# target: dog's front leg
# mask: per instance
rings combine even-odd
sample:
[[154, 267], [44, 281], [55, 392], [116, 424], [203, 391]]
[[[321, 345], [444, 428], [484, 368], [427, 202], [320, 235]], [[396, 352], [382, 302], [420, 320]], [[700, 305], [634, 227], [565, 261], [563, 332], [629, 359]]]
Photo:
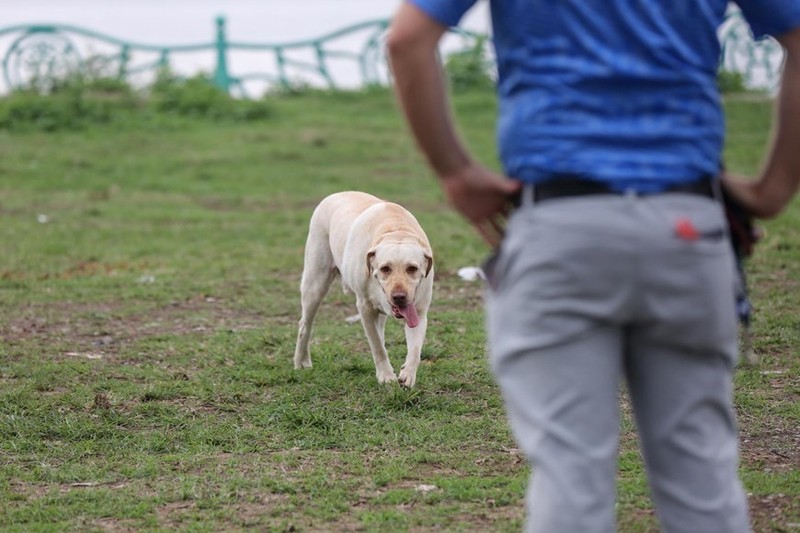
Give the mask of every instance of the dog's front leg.
[[426, 336], [427, 320], [427, 316], [423, 315], [419, 317], [419, 323], [415, 328], [405, 327], [405, 334], [407, 346], [407, 356], [398, 378], [399, 383], [405, 387], [409, 388], [413, 387], [415, 383], [417, 370], [419, 366], [422, 347]]
[[380, 329], [380, 325], [385, 325], [385, 320], [381, 321], [379, 313], [370, 306], [359, 303], [358, 306], [363, 327], [370, 346], [371, 351], [376, 369], [376, 377], [380, 383], [397, 382], [397, 378], [391, 365], [383, 340], [383, 333]]

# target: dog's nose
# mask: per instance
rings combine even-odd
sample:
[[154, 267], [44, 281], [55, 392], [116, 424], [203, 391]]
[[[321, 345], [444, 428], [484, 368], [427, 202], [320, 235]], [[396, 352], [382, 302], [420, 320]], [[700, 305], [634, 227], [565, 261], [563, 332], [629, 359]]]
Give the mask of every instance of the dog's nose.
[[392, 303], [398, 307], [406, 307], [408, 300], [407, 294], [403, 292], [393, 292], [391, 298], [392, 296]]

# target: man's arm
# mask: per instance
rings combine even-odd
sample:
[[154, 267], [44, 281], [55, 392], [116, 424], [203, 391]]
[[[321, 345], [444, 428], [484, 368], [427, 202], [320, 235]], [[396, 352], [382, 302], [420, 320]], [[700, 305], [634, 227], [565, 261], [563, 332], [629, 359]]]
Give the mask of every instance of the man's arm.
[[491, 246], [499, 242], [499, 223], [496, 218], [503, 215], [509, 196], [519, 188], [519, 184], [490, 171], [475, 162], [459, 138], [451, 117], [444, 73], [437, 54], [438, 43], [447, 29], [411, 3], [403, 2], [392, 23], [387, 40], [387, 48], [391, 63], [397, 97], [417, 144], [440, 179], [444, 190], [454, 207], [472, 223]]
[[444, 78], [437, 54], [438, 44], [447, 29], [412, 4], [404, 2], [392, 22], [387, 39], [387, 47], [394, 77], [395, 91], [413, 135], [434, 171], [442, 178], [455, 174], [469, 163], [469, 157], [457, 136], [449, 112]]
[[800, 186], [800, 28], [796, 28], [778, 39], [785, 51], [785, 61], [776, 113], [774, 133], [766, 163], [759, 179], [754, 182], [745, 182], [726, 176], [724, 178], [726, 189], [736, 198], [751, 215], [762, 218], [771, 218], [780, 213], [790, 201]]

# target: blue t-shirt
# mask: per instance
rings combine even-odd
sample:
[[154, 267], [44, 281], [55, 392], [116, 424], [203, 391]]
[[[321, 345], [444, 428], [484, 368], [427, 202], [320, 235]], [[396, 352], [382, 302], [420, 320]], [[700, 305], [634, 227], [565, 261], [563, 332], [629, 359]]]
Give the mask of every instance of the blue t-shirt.
[[[724, 134], [724, 121], [716, 80], [721, 48], [716, 31], [725, 16], [728, 0], [490, 0], [498, 75], [499, 110], [498, 143], [505, 174], [525, 182], [542, 182], [564, 174], [607, 182], [617, 189], [632, 188], [641, 192], [660, 190], [671, 184], [695, 180], [702, 176], [718, 174]], [[800, 25], [800, 3], [796, 0], [741, 0], [737, 1], [756, 36], [779, 35]], [[444, 26], [455, 26], [476, 0], [408, 0]]]

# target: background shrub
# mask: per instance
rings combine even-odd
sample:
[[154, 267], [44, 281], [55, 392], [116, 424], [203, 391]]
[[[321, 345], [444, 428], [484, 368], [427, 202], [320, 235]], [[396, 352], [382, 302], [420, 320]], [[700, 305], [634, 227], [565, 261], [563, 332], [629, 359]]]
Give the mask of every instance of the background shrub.
[[173, 116], [215, 120], [250, 121], [267, 119], [271, 114], [271, 108], [265, 100], [247, 100], [234, 98], [216, 86], [207, 75], [199, 75], [189, 78], [181, 78], [166, 70], [161, 71], [150, 86], [137, 89], [109, 69], [107, 64], [89, 59], [85, 62], [80, 71], [58, 78], [32, 80], [26, 88], [16, 90], [0, 99], [0, 129], [15, 131], [33, 130], [42, 131], [73, 130], [93, 125], [113, 123], [119, 125], [149, 121], [163, 122], [163, 118]]
[[717, 82], [720, 90], [723, 94], [736, 93], [742, 93], [747, 91], [745, 84], [745, 79], [743, 73], [725, 70], [719, 70], [717, 76]]
[[493, 64], [487, 56], [485, 46], [487, 38], [482, 36], [477, 38], [473, 46], [449, 55], [445, 63], [445, 67], [452, 90], [457, 92], [472, 89], [486, 89], [491, 88], [495, 85], [491, 75], [493, 68]]

